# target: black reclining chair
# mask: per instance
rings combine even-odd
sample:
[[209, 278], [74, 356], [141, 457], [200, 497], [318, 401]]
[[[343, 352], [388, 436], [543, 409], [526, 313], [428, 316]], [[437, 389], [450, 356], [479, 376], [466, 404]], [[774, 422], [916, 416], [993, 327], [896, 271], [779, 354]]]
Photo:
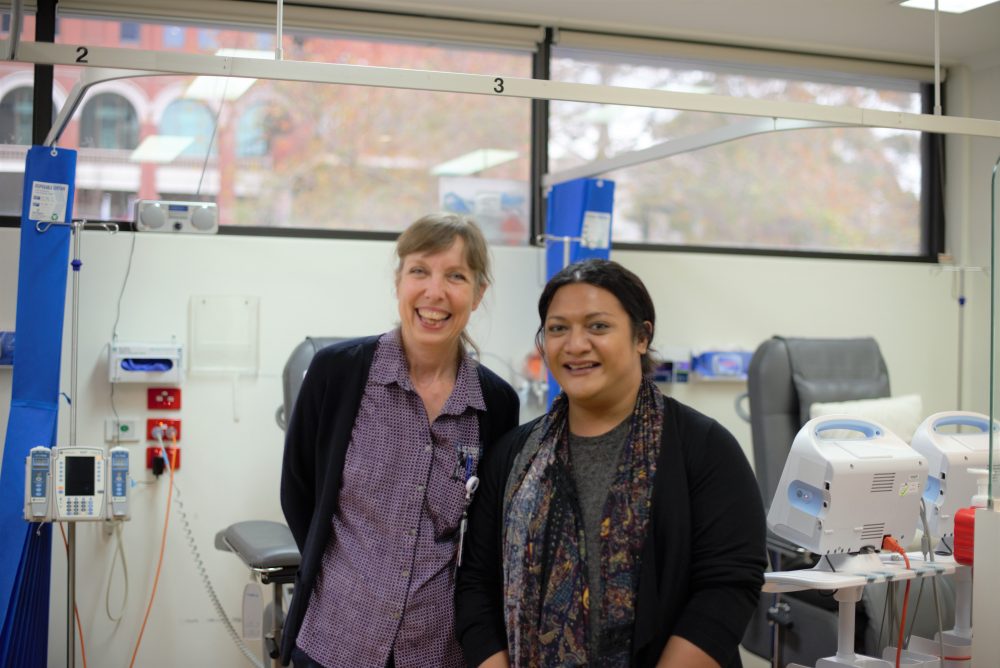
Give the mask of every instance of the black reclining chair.
[[[263, 638], [263, 665], [270, 661], [277, 667], [284, 619], [284, 596], [285, 586], [293, 583], [300, 563], [300, 555], [291, 532], [284, 523], [270, 521], [249, 520], [236, 523], [217, 533], [215, 543], [217, 549], [234, 552], [264, 585], [273, 585], [273, 597], [264, 612], [263, 627], [266, 631]], [[277, 409], [276, 420], [284, 431], [298, 395], [302, 380], [314, 355], [322, 348], [342, 339], [333, 337], [308, 337], [293, 350], [283, 370], [283, 404]]]
[[[754, 353], [748, 372], [748, 389], [755, 470], [765, 507], [770, 507], [794, 437], [808, 420], [812, 403], [881, 398], [890, 396], [888, 370], [876, 341], [872, 338], [826, 339], [772, 337], [760, 345]], [[743, 639], [743, 647], [782, 666], [792, 662], [812, 666], [821, 658], [837, 654], [838, 604], [833, 598], [814, 591], [804, 591], [778, 596], [764, 595]], [[879, 634], [886, 597], [885, 584], [865, 587], [864, 598], [858, 606], [856, 651], [878, 657], [888, 638], [888, 633]], [[767, 544], [772, 571], [813, 567], [817, 558], [769, 531]], [[931, 597], [927, 595], [916, 616], [914, 628], [918, 635], [933, 637], [938, 625]], [[942, 614], [946, 620], [953, 618], [953, 600], [950, 583], [944, 583]]]

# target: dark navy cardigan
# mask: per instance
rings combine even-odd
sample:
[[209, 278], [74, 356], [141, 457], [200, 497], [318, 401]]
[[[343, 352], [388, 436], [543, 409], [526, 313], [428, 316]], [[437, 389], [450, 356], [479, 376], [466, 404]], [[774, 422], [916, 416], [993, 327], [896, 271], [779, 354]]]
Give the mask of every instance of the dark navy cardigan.
[[[727, 668], [741, 665], [737, 648], [758, 601], [766, 565], [764, 512], [757, 482], [737, 440], [716, 421], [666, 396], [662, 438], [653, 492], [651, 520], [641, 556], [630, 666], [654, 667], [672, 634], [689, 640]], [[470, 511], [469, 530], [457, 583], [456, 630], [468, 664], [475, 667], [492, 654], [508, 648], [504, 624], [503, 575], [501, 562], [503, 497], [508, 475], [537, 420], [515, 429], [485, 455], [480, 466], [481, 483]]]
[[[287, 430], [281, 479], [281, 503], [285, 518], [302, 556], [292, 599], [282, 635], [281, 660], [287, 666], [322, 562], [322, 556], [331, 537], [332, 518], [337, 509], [342, 474], [348, 445], [379, 336], [334, 343], [316, 354], [303, 381]], [[479, 414], [480, 439], [485, 454], [500, 437], [517, 424], [519, 405], [517, 395], [508, 384], [484, 366], [478, 364], [477, 371], [487, 411]]]

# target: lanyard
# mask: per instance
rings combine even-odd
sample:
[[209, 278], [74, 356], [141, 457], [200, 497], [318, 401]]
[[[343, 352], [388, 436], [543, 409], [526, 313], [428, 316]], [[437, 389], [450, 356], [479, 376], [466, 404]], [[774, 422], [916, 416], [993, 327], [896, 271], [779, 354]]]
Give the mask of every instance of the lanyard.
[[480, 480], [477, 476], [471, 474], [471, 457], [467, 457], [466, 462], [466, 481], [465, 485], [466, 493], [465, 506], [459, 528], [459, 537], [456, 560], [456, 570], [462, 565], [464, 542], [465, 535], [468, 527], [468, 508], [471, 503], [474, 494], [478, 488]]

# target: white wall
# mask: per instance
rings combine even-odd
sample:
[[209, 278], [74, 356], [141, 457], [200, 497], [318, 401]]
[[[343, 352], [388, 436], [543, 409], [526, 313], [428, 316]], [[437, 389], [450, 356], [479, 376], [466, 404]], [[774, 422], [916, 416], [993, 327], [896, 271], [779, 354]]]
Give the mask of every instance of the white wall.
[[[990, 188], [993, 167], [1000, 156], [1000, 139], [970, 138], [966, 141], [967, 151], [958, 153], [959, 164], [955, 167], [967, 176], [959, 182], [967, 194], [967, 246], [964, 264], [989, 268], [991, 239]], [[969, 298], [981, 305], [970, 313], [968, 334], [966, 338], [969, 357], [967, 394], [970, 398], [970, 409], [988, 411], [988, 378], [990, 323], [989, 319], [990, 275], [983, 273], [969, 278], [970, 291]], [[987, 119], [1000, 120], [1000, 50], [993, 58], [982, 65], [969, 69], [964, 75], [968, 80], [967, 101], [967, 115]]]
[[[234, 380], [190, 374], [183, 385], [182, 467], [176, 478], [204, 564], [230, 616], [239, 618], [241, 591], [248, 578], [235, 557], [213, 549], [214, 532], [233, 522], [250, 518], [280, 520], [278, 481], [282, 435], [272, 416], [281, 399], [280, 372], [289, 351], [305, 335], [361, 335], [391, 328], [396, 315], [391, 280], [391, 244], [380, 242], [223, 236], [207, 238], [138, 235], [132, 271], [123, 299], [119, 340], [187, 340], [190, 295], [250, 295], [260, 297], [261, 372], [257, 377]], [[956, 313], [949, 276], [926, 264], [844, 261], [631, 251], [613, 255], [643, 278], [653, 294], [659, 316], [656, 345], [699, 347], [733, 344], [751, 348], [770, 335], [876, 336], [887, 359], [894, 393], [922, 393], [927, 413], [952, 408], [955, 394]], [[112, 601], [121, 601], [121, 567], [109, 576], [114, 546], [97, 525], [78, 528], [78, 605], [85, 624], [88, 660], [93, 665], [127, 665], [150, 591], [162, 526], [167, 486], [163, 481], [134, 488], [132, 521], [125, 526], [125, 549], [129, 570], [129, 600], [124, 621], [115, 626], [104, 615], [105, 588], [112, 582]], [[239, 666], [242, 660], [225, 634], [202, 589], [177, 516], [173, 513], [159, 589], [138, 662], [151, 667], [187, 665]], [[130, 235], [84, 234], [79, 358], [79, 443], [102, 442], [104, 418], [110, 414], [106, 351], [129, 250]], [[525, 248], [495, 248], [497, 286], [474, 321], [474, 335], [487, 355], [486, 363], [509, 378], [498, 358], [517, 365], [530, 348], [536, 324], [535, 304], [541, 285], [540, 252]], [[735, 416], [732, 403], [742, 384], [700, 384], [668, 388], [675, 396], [724, 422], [750, 453], [749, 428]], [[54, 556], [49, 665], [62, 665], [65, 654], [65, 561], [60, 549]], [[18, 230], [0, 229], [0, 282], [15, 286]], [[118, 385], [115, 399], [121, 415], [146, 417], [144, 386]], [[0, 295], [0, 327], [13, 328], [14, 296], [9, 289]], [[10, 372], [0, 376], [0, 429], [5, 429]], [[134, 448], [133, 477], [145, 482], [143, 445]], [[65, 442], [68, 411], [61, 411], [61, 440]]]

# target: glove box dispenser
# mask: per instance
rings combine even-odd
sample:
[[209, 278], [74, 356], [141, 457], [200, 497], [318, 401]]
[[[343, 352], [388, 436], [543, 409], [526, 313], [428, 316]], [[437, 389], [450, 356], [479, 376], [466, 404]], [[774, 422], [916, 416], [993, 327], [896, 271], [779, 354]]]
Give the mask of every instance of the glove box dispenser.
[[182, 380], [182, 345], [175, 343], [112, 343], [110, 347], [109, 364], [109, 381], [113, 383], [125, 382], [163, 384], [179, 384]]

